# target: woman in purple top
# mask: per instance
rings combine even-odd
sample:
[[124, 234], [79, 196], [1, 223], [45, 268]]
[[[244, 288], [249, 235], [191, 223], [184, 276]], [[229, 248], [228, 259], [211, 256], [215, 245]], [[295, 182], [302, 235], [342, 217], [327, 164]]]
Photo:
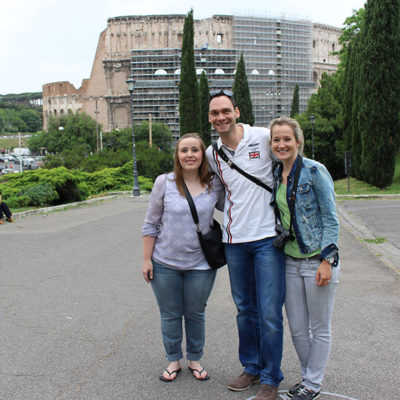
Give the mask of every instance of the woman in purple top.
[[206, 261], [199, 242], [194, 222], [183, 189], [183, 182], [187, 186], [195, 204], [199, 218], [201, 231], [205, 234], [212, 229], [214, 208], [223, 210], [224, 196], [224, 188], [218, 178], [211, 175], [205, 154], [205, 145], [197, 134], [190, 133], [181, 137], [175, 146], [174, 173], [160, 175], [156, 180], [150, 197], [150, 201], [143, 226], [143, 252], [144, 258], [142, 271], [145, 281], [151, 283], [161, 313], [161, 329], [166, 355], [169, 365], [160, 376], [161, 381], [172, 382], [181, 370], [180, 361], [183, 357], [181, 346], [182, 338], [182, 320], [184, 320], [186, 336], [186, 354], [189, 362], [188, 367], [195, 379], [203, 381], [209, 379], [209, 375], [198, 361], [202, 358], [205, 338], [205, 307], [214, 283], [216, 271], [210, 268]]

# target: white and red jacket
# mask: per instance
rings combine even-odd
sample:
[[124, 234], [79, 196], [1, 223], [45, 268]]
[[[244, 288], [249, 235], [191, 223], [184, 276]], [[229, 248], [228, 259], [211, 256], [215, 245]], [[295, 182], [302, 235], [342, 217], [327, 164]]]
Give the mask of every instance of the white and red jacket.
[[[219, 176], [226, 189], [225, 197], [223, 229], [223, 243], [239, 243], [255, 241], [269, 237], [276, 236], [274, 210], [269, 204], [271, 200], [271, 193], [254, 183], [232, 168], [209, 146], [207, 150], [207, 157], [212, 170]], [[230, 150], [218, 139], [218, 148], [222, 148], [229, 158], [240, 168], [273, 188], [271, 151], [269, 146], [270, 134], [268, 128], [252, 127], [242, 123], [244, 132], [243, 136], [234, 153]]]

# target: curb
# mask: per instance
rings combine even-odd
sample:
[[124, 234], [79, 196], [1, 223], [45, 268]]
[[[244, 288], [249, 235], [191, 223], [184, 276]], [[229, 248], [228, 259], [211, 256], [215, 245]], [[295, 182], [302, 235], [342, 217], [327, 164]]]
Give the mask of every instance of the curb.
[[12, 215], [14, 219], [20, 219], [27, 216], [32, 216], [36, 215], [45, 214], [55, 211], [61, 211], [65, 209], [71, 208], [82, 207], [88, 205], [92, 205], [102, 201], [105, 201], [113, 199], [117, 197], [127, 196], [130, 192], [113, 192], [106, 196], [102, 197], [95, 198], [87, 200], [59, 205], [55, 206], [41, 208], [29, 210], [21, 212], [13, 213]]
[[400, 199], [400, 194], [365, 194], [353, 195], [349, 194], [347, 195], [336, 195], [335, 197], [338, 199], [345, 199], [349, 200], [354, 199]]

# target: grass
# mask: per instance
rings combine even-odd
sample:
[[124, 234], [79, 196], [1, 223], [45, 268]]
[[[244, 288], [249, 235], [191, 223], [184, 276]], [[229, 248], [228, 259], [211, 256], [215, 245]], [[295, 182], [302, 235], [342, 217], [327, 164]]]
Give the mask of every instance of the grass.
[[[12, 138], [6, 138], [2, 136], [0, 136], [0, 148], [3, 149], [8, 149], [15, 148], [19, 147], [19, 141], [18, 137]], [[27, 139], [28, 138], [22, 137], [21, 138], [21, 147], [26, 147]], [[9, 135], [18, 135], [14, 133]]]
[[359, 181], [353, 178], [349, 178], [349, 191], [347, 190], [348, 184], [347, 178], [335, 181], [335, 191], [337, 195], [344, 195], [348, 194], [352, 195], [375, 194], [400, 194], [400, 154], [398, 154], [396, 158], [396, 162], [395, 171], [392, 184], [385, 189], [380, 189], [376, 187], [362, 181]]
[[381, 238], [367, 239], [362, 239], [361, 241], [373, 244], [381, 244], [387, 241], [386, 238], [379, 237]]

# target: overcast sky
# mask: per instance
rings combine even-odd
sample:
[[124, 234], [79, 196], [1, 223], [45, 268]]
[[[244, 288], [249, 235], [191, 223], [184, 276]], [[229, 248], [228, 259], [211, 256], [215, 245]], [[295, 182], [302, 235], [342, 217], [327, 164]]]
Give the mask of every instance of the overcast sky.
[[279, 0], [232, 0], [223, 2], [211, 0], [58, 0], [0, 0], [0, 94], [42, 91], [42, 84], [59, 81], [69, 81], [79, 88], [83, 79], [89, 78], [94, 58], [100, 32], [106, 28], [108, 17], [131, 15], [171, 14], [185, 14], [193, 7], [195, 19], [206, 18], [215, 14], [299, 18], [341, 27], [345, 19], [352, 14], [352, 10], [364, 6], [365, 0]]

